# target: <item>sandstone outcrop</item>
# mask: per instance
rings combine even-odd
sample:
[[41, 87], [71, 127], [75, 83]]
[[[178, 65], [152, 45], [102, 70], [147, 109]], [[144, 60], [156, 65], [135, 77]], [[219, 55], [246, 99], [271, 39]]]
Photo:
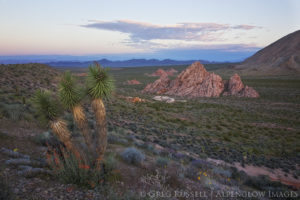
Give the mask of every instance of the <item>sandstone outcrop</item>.
[[168, 70], [159, 69], [150, 75], [151, 76], [161, 76], [159, 77], [163, 76], [167, 76], [165, 75], [169, 76], [173, 76], [175, 73], [179, 72], [178, 71], [172, 68]]
[[239, 75], [238, 74], [234, 74], [230, 79], [228, 82], [227, 88], [228, 92], [228, 95], [237, 95], [244, 87], [244, 86]]
[[140, 82], [134, 79], [133, 80], [129, 80], [125, 82], [125, 84], [130, 85], [137, 85], [142, 84]]
[[224, 89], [224, 85], [222, 82], [222, 78], [218, 75], [211, 73], [207, 72], [203, 65], [199, 62], [195, 62], [189, 67], [181, 73], [179, 75], [176, 79], [172, 81], [167, 92], [165, 94], [178, 96], [201, 97], [217, 97], [221, 94]]
[[154, 82], [149, 84], [144, 88], [143, 93], [147, 93], [162, 94], [166, 92], [168, 87], [169, 87], [170, 81], [170, 80], [167, 75], [163, 75], [165, 76], [162, 76]]
[[231, 77], [229, 81], [223, 81], [219, 75], [213, 73], [209, 73], [200, 62], [195, 62], [190, 66], [182, 72], [172, 81], [168, 78], [166, 74], [163, 75], [157, 80], [153, 83], [148, 84], [142, 92], [146, 93], [161, 94], [172, 95], [176, 96], [197, 97], [218, 97], [222, 94], [226, 96], [230, 95], [240, 97], [251, 97], [255, 98], [260, 96], [253, 88], [244, 85], [241, 80], [240, 75], [236, 74]]
[[161, 69], [158, 69], [158, 70], [151, 74], [150, 76], [161, 76], [159, 77], [164, 76], [168, 76], [168, 74], [165, 70]]
[[233, 96], [244, 97], [256, 98], [260, 96], [259, 95], [253, 88], [248, 86], [244, 86], [239, 75], [238, 74], [234, 74], [226, 84], [225, 82], [225, 87], [226, 89], [223, 94], [225, 96], [229, 96], [229, 95]]
[[178, 71], [172, 68], [166, 71], [166, 73], [170, 76], [172, 76], [176, 73], [178, 73]]
[[251, 87], [247, 86], [241, 90], [237, 95], [239, 97], [245, 97], [254, 98], [258, 98], [259, 96], [258, 92]]

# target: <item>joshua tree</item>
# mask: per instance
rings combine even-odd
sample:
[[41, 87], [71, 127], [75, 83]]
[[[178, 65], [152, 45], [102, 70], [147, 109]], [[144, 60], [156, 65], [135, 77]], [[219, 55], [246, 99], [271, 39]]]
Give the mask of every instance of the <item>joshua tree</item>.
[[97, 151], [98, 157], [96, 161], [96, 165], [99, 170], [106, 148], [107, 144], [107, 137], [106, 116], [106, 112], [105, 107], [103, 102], [103, 98], [108, 97], [111, 93], [114, 87], [113, 80], [108, 74], [107, 69], [101, 68], [99, 64], [95, 61], [94, 65], [89, 68], [87, 83], [88, 94], [92, 99], [92, 108], [94, 112], [96, 120], [97, 127], [97, 131], [95, 143], [95, 147]]
[[[88, 125], [86, 116], [81, 105], [81, 101], [83, 98], [83, 92], [81, 92], [80, 88], [76, 86], [74, 78], [69, 71], [65, 73], [59, 85], [59, 96], [60, 102], [56, 101], [49, 92], [41, 91], [37, 91], [34, 100], [38, 113], [42, 118], [42, 119], [48, 123], [53, 131], [64, 144], [68, 150], [69, 150], [81, 161], [88, 161], [84, 158], [90, 157], [94, 158], [90, 161], [95, 164], [96, 169], [100, 169], [107, 144], [107, 138], [106, 115], [105, 107], [103, 102], [103, 98], [108, 97], [111, 93], [114, 87], [112, 78], [108, 74], [107, 69], [101, 68], [99, 64], [96, 63], [90, 67], [87, 82], [87, 94], [92, 98], [92, 108], [94, 112], [96, 120], [97, 128], [95, 139], [92, 139], [96, 142], [92, 142], [91, 132], [88, 131]], [[71, 110], [75, 121], [78, 127], [82, 133], [89, 151], [83, 156], [79, 153], [85, 153], [78, 150], [71, 140], [71, 134], [67, 128], [67, 123], [60, 118], [63, 109], [61, 108], [60, 103], [67, 109]]]
[[35, 95], [33, 99], [34, 102], [36, 107], [37, 112], [43, 122], [49, 123], [50, 127], [60, 140], [66, 147], [68, 150], [72, 152], [75, 156], [79, 158], [80, 156], [79, 152], [75, 146], [73, 144], [71, 140], [71, 134], [68, 129], [67, 127], [67, 123], [63, 120], [60, 117], [62, 113], [62, 110], [58, 102], [53, 98], [49, 92], [45, 91], [38, 90]]
[[84, 137], [85, 141], [86, 144], [90, 153], [92, 153], [92, 141], [91, 136], [88, 129], [88, 125], [87, 121], [86, 116], [81, 105], [81, 101], [83, 97], [83, 93], [80, 89], [80, 88], [76, 86], [74, 77], [73, 77], [69, 71], [68, 71], [66, 72], [65, 72], [59, 86], [59, 96], [62, 103], [65, 108], [71, 110], [72, 113], [75, 121], [77, 125]]

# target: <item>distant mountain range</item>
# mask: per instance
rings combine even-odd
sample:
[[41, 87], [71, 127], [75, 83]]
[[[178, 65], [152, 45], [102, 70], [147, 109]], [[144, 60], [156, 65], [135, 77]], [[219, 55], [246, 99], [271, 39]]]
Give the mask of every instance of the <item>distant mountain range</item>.
[[[98, 63], [103, 66], [108, 67], [132, 67], [153, 66], [158, 66], [179, 65], [187, 65], [191, 64], [196, 61], [194, 60], [179, 61], [175, 60], [167, 59], [163, 60], [151, 59], [133, 59], [121, 61], [113, 61], [106, 59], [100, 59], [102, 60], [97, 60]], [[61, 62], [51, 62], [43, 63], [50, 66], [55, 67], [87, 67], [93, 63], [93, 61], [77, 62], [63, 61], [59, 61]], [[204, 64], [212, 63], [216, 63], [203, 60], [199, 61]]]
[[[47, 60], [43, 60], [43, 59], [31, 61], [32, 60], [23, 60], [19, 58], [13, 59], [9, 58], [11, 59], [4, 59], [0, 60], [0, 64], [12, 64], [33, 63], [39, 63], [46, 64], [50, 66], [60, 68], [58, 67], [63, 67], [67, 68], [72, 67], [76, 67], [80, 68], [83, 67], [87, 67], [92, 64], [95, 61], [106, 67], [132, 67], [153, 66], [158, 66], [179, 65], [189, 65], [196, 61], [197, 60], [178, 60], [166, 59], [162, 60], [154, 59], [140, 59], [120, 60], [114, 61], [106, 59], [96, 60], [92, 59], [89, 61], [69, 61], [63, 60], [61, 61], [56, 59], [56, 61]], [[204, 64], [213, 63], [219, 63], [217, 62], [213, 62], [204, 60], [200, 60], [200, 62]]]
[[247, 59], [239, 65], [235, 66], [236, 69], [246, 71], [250, 73], [268, 74], [279, 75], [300, 73], [300, 30], [292, 33], [285, 36], [264, 48], [259, 51], [252, 56]]

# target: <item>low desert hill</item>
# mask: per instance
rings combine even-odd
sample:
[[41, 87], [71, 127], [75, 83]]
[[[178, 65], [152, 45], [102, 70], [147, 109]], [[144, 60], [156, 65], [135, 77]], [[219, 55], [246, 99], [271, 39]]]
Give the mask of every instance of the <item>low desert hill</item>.
[[16, 91], [21, 93], [27, 95], [39, 88], [44, 89], [52, 90], [52, 89], [56, 88], [56, 84], [58, 80], [59, 71], [53, 68], [43, 64], [15, 64], [13, 65], [0, 65], [0, 81], [1, 91], [7, 93], [16, 92]]
[[266, 47], [259, 51], [239, 65], [235, 66], [235, 69], [244, 71], [245, 70], [250, 73], [257, 72], [261, 74], [285, 75], [289, 74], [300, 73], [300, 30], [287, 35]]
[[38, 89], [44, 89], [52, 91], [56, 90], [60, 72], [46, 65], [42, 64], [12, 64], [10, 65], [0, 65], [0, 119], [3, 117], [11, 118], [15, 120], [19, 120], [23, 118], [25, 113], [26, 114], [30, 113], [31, 108], [30, 99], [34, 93]]

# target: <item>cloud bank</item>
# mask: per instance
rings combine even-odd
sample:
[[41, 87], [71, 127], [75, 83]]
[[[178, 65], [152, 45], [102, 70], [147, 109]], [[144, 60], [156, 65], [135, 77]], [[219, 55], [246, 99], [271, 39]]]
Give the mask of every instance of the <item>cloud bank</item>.
[[131, 41], [136, 42], [154, 40], [170, 40], [193, 41], [201, 41], [203, 42], [220, 40], [222, 38], [220, 37], [225, 31], [236, 30], [251, 30], [260, 27], [248, 25], [239, 25], [233, 26], [228, 24], [206, 23], [180, 23], [168, 25], [159, 25], [148, 23], [127, 20], [107, 21], [100, 21], [95, 20], [89, 22], [91, 23], [81, 26], [88, 28], [94, 28], [102, 30], [117, 31], [121, 33], [125, 33], [129, 35]]
[[129, 37], [123, 40], [122, 43], [135, 49], [143, 50], [144, 54], [140, 54], [146, 57], [164, 58], [183, 59], [193, 59], [200, 58], [217, 61], [237, 60], [241, 60], [251, 55], [259, 49], [255, 44], [243, 37], [252, 30], [261, 28], [261, 27], [244, 24], [236, 25], [212, 23], [188, 23], [188, 22], [166, 25], [160, 25], [148, 23], [127, 20], [103, 21], [93, 20], [86, 24], [80, 26], [87, 28], [92, 28], [102, 30], [112, 31], [125, 34]]

